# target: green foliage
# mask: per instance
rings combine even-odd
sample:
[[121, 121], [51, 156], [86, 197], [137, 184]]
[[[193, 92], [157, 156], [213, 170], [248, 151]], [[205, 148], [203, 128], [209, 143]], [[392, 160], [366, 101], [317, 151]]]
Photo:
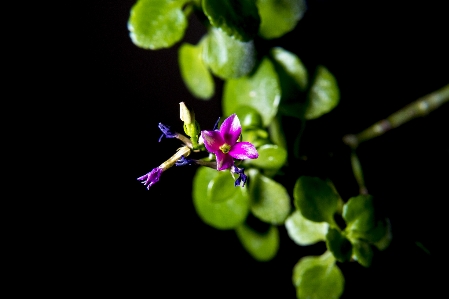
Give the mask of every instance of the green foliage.
[[276, 226], [270, 226], [269, 230], [265, 233], [260, 233], [255, 231], [245, 224], [242, 224], [236, 228], [237, 235], [243, 246], [248, 252], [254, 258], [259, 261], [268, 261], [272, 259], [276, 254], [279, 248], [279, 234], [278, 230]]
[[301, 212], [299, 210], [295, 210], [287, 219], [285, 222], [285, 226], [287, 230], [289, 236], [293, 241], [299, 245], [304, 246], [313, 244], [320, 241], [324, 241], [329, 227], [328, 223], [324, 222], [317, 222], [311, 221], [302, 216]]
[[[243, 165], [249, 178], [247, 185], [234, 187], [235, 180], [228, 171], [219, 171], [201, 166], [194, 175], [192, 196], [194, 206], [200, 218], [207, 224], [220, 230], [233, 229], [245, 250], [257, 261], [270, 261], [277, 253], [280, 245], [278, 225], [285, 225], [289, 237], [298, 245], [305, 246], [325, 240], [327, 250], [323, 255], [302, 257], [293, 269], [293, 284], [296, 289], [298, 298], [339, 298], [344, 289], [344, 278], [336, 263], [354, 260], [365, 267], [369, 267], [373, 261], [375, 249], [382, 250], [387, 248], [392, 239], [390, 221], [376, 214], [372, 195], [362, 195], [351, 197], [345, 205], [331, 182], [297, 172], [298, 178], [292, 191], [287, 189], [279, 181], [286, 177], [286, 173], [295, 175], [295, 171], [288, 172], [289, 165], [298, 165], [299, 150], [296, 145], [292, 146], [284, 132], [284, 119], [290, 117], [300, 120], [298, 126], [290, 129], [293, 138], [301, 136], [306, 120], [316, 119], [333, 110], [339, 104], [340, 94], [336, 79], [326, 67], [318, 65], [311, 79], [308, 70], [296, 54], [276, 45], [276, 39], [293, 30], [306, 11], [306, 0], [138, 0], [131, 10], [128, 25], [132, 41], [139, 47], [153, 50], [172, 46], [183, 38], [187, 25], [187, 16], [193, 11], [203, 20], [207, 32], [196, 46], [184, 42], [179, 48], [178, 57], [181, 76], [190, 93], [197, 98], [205, 100], [212, 98], [215, 91], [214, 75], [223, 81], [222, 109], [225, 116], [236, 113], [241, 121], [243, 141], [251, 142], [257, 149], [259, 158], [248, 161], [235, 161], [236, 165]], [[199, 128], [196, 120], [189, 123], [190, 148], [196, 152], [206, 150], [198, 141]], [[254, 230], [245, 222], [250, 214], [270, 226], [265, 234]], [[345, 222], [340, 228], [334, 218], [339, 213]], [[293, 202], [289, 195], [289, 191], [293, 192]], [[202, 160], [210, 162], [210, 157]]]
[[304, 0], [257, 0], [256, 2], [258, 7], [261, 19], [259, 34], [266, 39], [271, 39], [280, 37], [289, 32], [293, 29], [304, 14], [306, 9], [306, 4]]
[[244, 42], [231, 37], [224, 32], [215, 28], [211, 28], [206, 36], [203, 51], [203, 58], [205, 63], [215, 75], [223, 79], [236, 78], [246, 75], [252, 70], [256, 62], [256, 54], [253, 40]]
[[325, 299], [338, 299], [343, 292], [344, 286], [344, 278], [340, 270], [335, 263], [335, 259], [330, 252], [325, 252], [322, 256], [315, 257], [310, 256], [304, 257], [296, 264], [293, 270], [293, 283], [296, 288], [298, 298]]
[[317, 69], [314, 81], [308, 95], [308, 103], [305, 112], [305, 119], [314, 119], [319, 117], [331, 111], [339, 103], [340, 95], [336, 80], [334, 76], [323, 66], [319, 66]]
[[[241, 188], [233, 188], [236, 190], [232, 194], [229, 199], [220, 198], [217, 200], [213, 200], [212, 196], [221, 190], [228, 189], [229, 185], [223, 185], [224, 178], [218, 178], [221, 176], [226, 176], [230, 177], [231, 184], [233, 185], [233, 180], [229, 173], [222, 172], [218, 172], [212, 169], [204, 167], [198, 169], [193, 181], [193, 200], [195, 208], [198, 214], [204, 222], [218, 229], [231, 229], [235, 228], [244, 222], [249, 211], [250, 204], [250, 200], [245, 189]], [[217, 182], [217, 186], [213, 185]]]
[[251, 206], [251, 212], [262, 221], [274, 224], [282, 224], [289, 214], [291, 210], [290, 198], [284, 186], [269, 178], [264, 176], [253, 169], [249, 173], [251, 182], [250, 187], [250, 191], [252, 203]]
[[215, 27], [219, 28], [230, 36], [242, 41], [248, 41], [254, 38], [258, 31], [260, 22], [258, 10], [253, 0], [203, 0], [202, 3], [204, 13], [208, 18], [211, 24]]
[[215, 84], [213, 78], [205, 64], [203, 63], [202, 54], [202, 43], [196, 46], [184, 42], [179, 49], [178, 55], [178, 59], [182, 78], [190, 92], [196, 97], [200, 99], [210, 99], [214, 93]]
[[224, 114], [228, 115], [234, 112], [239, 106], [244, 105], [251, 107], [259, 112], [263, 120], [263, 125], [266, 126], [270, 123], [277, 112], [280, 100], [281, 93], [278, 78], [272, 63], [268, 58], [264, 58], [254, 73], [249, 76], [227, 80], [224, 86], [223, 102], [222, 103]]
[[186, 16], [182, 10], [183, 5], [189, 0], [176, 0], [172, 1], [164, 0], [138, 0], [136, 4], [132, 7], [128, 24], [128, 28], [130, 32], [130, 36], [134, 44], [142, 48], [156, 50], [154, 49], [167, 48], [172, 46], [183, 38], [187, 25], [187, 20]]
[[324, 181], [316, 177], [302, 176], [296, 182], [293, 193], [295, 206], [300, 210], [302, 215], [309, 220], [317, 222], [327, 222], [334, 225], [333, 215], [337, 210], [337, 208], [339, 197], [331, 187]]

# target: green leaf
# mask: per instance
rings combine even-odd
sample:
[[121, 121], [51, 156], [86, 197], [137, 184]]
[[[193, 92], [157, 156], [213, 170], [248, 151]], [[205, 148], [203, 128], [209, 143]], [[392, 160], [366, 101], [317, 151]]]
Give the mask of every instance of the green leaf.
[[243, 106], [240, 106], [233, 112], [237, 114], [243, 130], [252, 129], [257, 129], [262, 128], [263, 124], [262, 123], [262, 118], [259, 112], [255, 109], [251, 107], [246, 105], [241, 105]]
[[[218, 172], [218, 173], [209, 183], [207, 189], [207, 196], [211, 201], [216, 203], [226, 201], [234, 197], [239, 195], [241, 188], [236, 188], [234, 185], [234, 180], [231, 174], [227, 171]], [[245, 188], [243, 192], [247, 192]]]
[[306, 11], [306, 4], [304, 0], [257, 0], [261, 22], [259, 30], [259, 34], [263, 37], [269, 39], [280, 37], [286, 33], [293, 30]]
[[295, 206], [299, 209], [303, 216], [311, 221], [320, 222], [327, 222], [332, 225], [336, 223], [333, 218], [334, 213], [337, 211], [337, 206], [339, 197], [331, 187], [324, 181], [316, 177], [302, 176], [296, 182], [293, 193]]
[[219, 202], [215, 202], [208, 196], [210, 196], [216, 193], [210, 189], [214, 179], [220, 175], [231, 175], [226, 172], [219, 172], [213, 169], [205, 167], [199, 167], [195, 175], [193, 181], [193, 191], [192, 193], [194, 206], [199, 216], [205, 223], [218, 229], [232, 229], [243, 223], [249, 212], [250, 200], [245, 189], [238, 187], [234, 187], [233, 181], [229, 188], [237, 190], [229, 199]]
[[201, 43], [197, 46], [185, 43], [183, 43], [178, 51], [178, 60], [179, 62], [181, 75], [189, 91], [196, 97], [200, 99], [210, 99], [213, 95], [215, 86], [213, 78], [203, 61], [202, 56], [202, 45]]
[[263, 234], [255, 231], [246, 225], [242, 224], [236, 228], [236, 232], [239, 239], [243, 246], [251, 256], [255, 259], [259, 261], [268, 261], [272, 259], [276, 254], [278, 250], [279, 246], [279, 233], [277, 227], [271, 226], [267, 233]]
[[258, 148], [259, 158], [249, 161], [253, 166], [264, 169], [273, 169], [275, 170], [280, 168], [286, 163], [287, 157], [287, 151], [283, 148], [277, 145], [269, 144], [265, 144]]
[[291, 239], [297, 244], [303, 246], [310, 245], [320, 241], [325, 241], [327, 231], [329, 227], [328, 223], [324, 222], [319, 222], [321, 223], [311, 221], [303, 217], [299, 210], [297, 210], [289, 216], [285, 222], [285, 226], [288, 234]]
[[305, 119], [314, 119], [319, 117], [329, 112], [339, 104], [340, 95], [336, 80], [332, 74], [323, 66], [318, 66], [315, 78], [311, 88], [308, 95], [308, 104], [306, 108], [305, 115]]
[[331, 251], [334, 256], [339, 262], [343, 262], [347, 261], [351, 258], [352, 252], [352, 246], [351, 242], [342, 235], [339, 230], [330, 227], [326, 235], [326, 245], [329, 251]]
[[236, 78], [246, 75], [253, 70], [256, 62], [256, 53], [254, 43], [253, 41], [244, 42], [234, 39], [226, 34], [226, 33], [217, 29], [211, 28], [205, 40], [203, 51], [203, 59], [205, 64], [209, 67], [213, 74], [223, 79]]
[[389, 245], [390, 244], [392, 239], [391, 224], [389, 220], [390, 219], [385, 219], [385, 225], [386, 229], [384, 235], [377, 241], [373, 244], [375, 246], [381, 251], [385, 250]]
[[264, 58], [254, 73], [250, 76], [227, 80], [224, 85], [224, 89], [223, 102], [222, 102], [224, 114], [229, 115], [233, 113], [239, 106], [246, 105], [251, 107], [258, 111], [262, 117], [264, 126], [268, 126], [277, 112], [281, 95], [279, 81], [273, 65], [268, 58]]
[[335, 260], [331, 253], [327, 251], [321, 256], [317, 257], [307, 256], [300, 259], [293, 269], [293, 284], [295, 285], [297, 292], [297, 298], [324, 299], [337, 299], [342, 295], [344, 288], [344, 277], [340, 270], [335, 263]]
[[248, 41], [254, 38], [258, 31], [260, 22], [260, 17], [256, 6], [254, 0], [203, 0], [202, 3], [204, 13], [208, 18], [211, 24], [215, 27], [219, 28], [230, 36], [242, 41]]
[[254, 168], [249, 171], [250, 180], [249, 187], [250, 187], [251, 205], [251, 211], [256, 217], [265, 222], [273, 224], [282, 224], [290, 213], [291, 209], [290, 198], [287, 191], [284, 186], [273, 180], [259, 173]]
[[[280, 77], [282, 76], [283, 80], [281, 82], [282, 85], [284, 81], [291, 81], [300, 91], [304, 91], [307, 87], [308, 83], [308, 74], [307, 70], [300, 59], [294, 54], [280, 47], [276, 47], [271, 49], [271, 55], [276, 63], [278, 73]], [[287, 91], [292, 88], [286, 87]]]
[[373, 256], [373, 250], [371, 246], [368, 242], [360, 241], [362, 240], [358, 240], [353, 243], [353, 256], [354, 260], [358, 261], [361, 265], [365, 267], [369, 267], [371, 264]]
[[183, 5], [189, 0], [138, 0], [131, 9], [128, 23], [128, 27], [132, 41], [139, 47], [146, 49], [157, 49], [170, 47], [183, 38], [187, 25], [187, 19], [182, 9]]
[[351, 230], [362, 232], [370, 231], [375, 225], [375, 221], [373, 201], [373, 197], [370, 195], [358, 195], [358, 196], [350, 198], [347, 203], [343, 207], [343, 211], [342, 216], [346, 223], [346, 230], [350, 231]]

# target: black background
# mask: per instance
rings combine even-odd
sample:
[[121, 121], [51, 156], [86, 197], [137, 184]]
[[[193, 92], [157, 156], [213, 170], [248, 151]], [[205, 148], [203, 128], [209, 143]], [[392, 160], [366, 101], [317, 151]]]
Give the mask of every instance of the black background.
[[[221, 112], [220, 103], [221, 87], [219, 82], [216, 94], [211, 101], [196, 100], [190, 95], [180, 77], [177, 61], [177, 45], [172, 48], [154, 51], [140, 49], [131, 42], [127, 28], [130, 7], [136, 2], [127, 0], [89, 2], [77, 19], [81, 39], [73, 46], [75, 51], [63, 58], [72, 62], [69, 72], [75, 74], [65, 93], [71, 95], [67, 109], [77, 114], [69, 129], [71, 135], [66, 148], [72, 152], [70, 166], [77, 174], [69, 189], [62, 193], [58, 216], [64, 225], [52, 224], [60, 233], [50, 237], [59, 246], [49, 249], [50, 259], [55, 260], [54, 272], [61, 280], [64, 294], [76, 293], [128, 297], [178, 297], [191, 296], [195, 298], [295, 298], [295, 290], [291, 282], [291, 270], [301, 256], [321, 254], [325, 249], [323, 244], [306, 247], [296, 246], [287, 236], [284, 228], [280, 227], [281, 243], [278, 255], [271, 262], [257, 263], [243, 250], [233, 231], [220, 231], [206, 225], [198, 218], [192, 204], [191, 183], [195, 168], [174, 168], [164, 173], [160, 181], [148, 191], [136, 179], [167, 159], [179, 145], [174, 139], [157, 143], [160, 134], [156, 124], [160, 122], [181, 130], [178, 102], [183, 101], [192, 106], [202, 127], [212, 127]], [[332, 113], [308, 123], [304, 138], [305, 150], [313, 159], [308, 169], [311, 174], [323, 173], [331, 178], [344, 199], [357, 195], [357, 186], [350, 170], [349, 151], [340, 141], [344, 134], [358, 132], [416, 99], [449, 84], [447, 47], [442, 44], [447, 37], [448, 25], [441, 1], [396, 4], [360, 1], [309, 1], [309, 9], [295, 30], [278, 41], [280, 46], [297, 54], [311, 71], [318, 63], [325, 66], [336, 76], [341, 92], [341, 103]], [[447, 191], [449, 158], [449, 144], [447, 136], [449, 109], [447, 104], [424, 118], [417, 119], [380, 137], [362, 144], [358, 150], [369, 192], [374, 195], [383, 212], [391, 219], [394, 237], [391, 247], [385, 252], [377, 254], [370, 270], [355, 263], [339, 264], [346, 279], [344, 298], [405, 297], [418, 294], [431, 297], [439, 286], [434, 268], [440, 263], [440, 238], [444, 238], [444, 204], [448, 199]], [[205, 31], [193, 16], [184, 40], [195, 44]], [[420, 241], [430, 252], [430, 256], [415, 245]]]

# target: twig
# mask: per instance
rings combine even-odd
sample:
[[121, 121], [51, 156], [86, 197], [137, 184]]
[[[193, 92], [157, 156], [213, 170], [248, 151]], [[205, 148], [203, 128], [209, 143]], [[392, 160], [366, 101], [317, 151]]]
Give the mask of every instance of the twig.
[[432, 93], [422, 97], [389, 116], [385, 119], [379, 121], [361, 132], [357, 134], [348, 134], [343, 137], [343, 142], [355, 150], [360, 143], [374, 138], [383, 134], [388, 131], [401, 125], [415, 118], [424, 116], [436, 109], [449, 100], [449, 85], [447, 85], [442, 88]]

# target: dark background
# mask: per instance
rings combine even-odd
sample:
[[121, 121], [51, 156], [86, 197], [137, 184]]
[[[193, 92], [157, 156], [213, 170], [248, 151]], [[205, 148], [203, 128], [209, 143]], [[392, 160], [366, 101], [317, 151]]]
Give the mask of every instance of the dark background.
[[[154, 51], [139, 49], [128, 37], [127, 22], [133, 0], [90, 2], [78, 19], [81, 39], [74, 47], [75, 51], [65, 59], [72, 60], [74, 77], [69, 90], [73, 97], [70, 103], [77, 110], [76, 123], [71, 126], [74, 135], [68, 146], [75, 154], [72, 161], [77, 172], [81, 172], [67, 196], [61, 199], [70, 224], [56, 240], [64, 239], [53, 252], [58, 253], [56, 270], [67, 284], [64, 293], [84, 293], [132, 298], [138, 296], [152, 297], [237, 298], [295, 298], [295, 290], [291, 282], [291, 270], [301, 256], [321, 254], [325, 249], [323, 244], [306, 247], [296, 246], [287, 236], [284, 228], [280, 227], [281, 243], [278, 255], [271, 262], [257, 263], [243, 250], [233, 231], [219, 231], [201, 222], [192, 206], [191, 183], [196, 168], [174, 168], [164, 173], [160, 181], [148, 191], [136, 179], [169, 158], [178, 144], [174, 139], [157, 143], [160, 133], [156, 125], [160, 122], [181, 130], [178, 102], [184, 101], [195, 109], [198, 120], [203, 127], [212, 126], [220, 114], [221, 87], [219, 82], [215, 97], [209, 101], [196, 100], [190, 95], [180, 77], [177, 61], [177, 45], [172, 48]], [[340, 141], [344, 134], [358, 132], [416, 99], [449, 84], [447, 47], [443, 45], [449, 28], [441, 1], [397, 4], [359, 1], [309, 1], [309, 9], [294, 31], [284, 36], [277, 44], [297, 54], [311, 71], [319, 64], [325, 65], [336, 77], [341, 91], [341, 103], [332, 113], [308, 123], [304, 137], [305, 151], [314, 158], [309, 166], [311, 173], [322, 172], [329, 176], [344, 199], [357, 195], [357, 186], [350, 170], [349, 151]], [[358, 150], [369, 192], [374, 195], [382, 210], [391, 220], [394, 237], [390, 249], [376, 255], [372, 267], [366, 269], [355, 263], [339, 264], [347, 281], [343, 298], [406, 297], [419, 294], [430, 298], [437, 288], [435, 268], [440, 261], [438, 250], [444, 230], [444, 203], [449, 199], [447, 194], [449, 151], [447, 134], [449, 110], [448, 103], [424, 118], [417, 119], [380, 137], [362, 144]], [[204, 28], [192, 17], [184, 40], [194, 44], [201, 38]], [[430, 255], [416, 246], [419, 241], [430, 251]]]

